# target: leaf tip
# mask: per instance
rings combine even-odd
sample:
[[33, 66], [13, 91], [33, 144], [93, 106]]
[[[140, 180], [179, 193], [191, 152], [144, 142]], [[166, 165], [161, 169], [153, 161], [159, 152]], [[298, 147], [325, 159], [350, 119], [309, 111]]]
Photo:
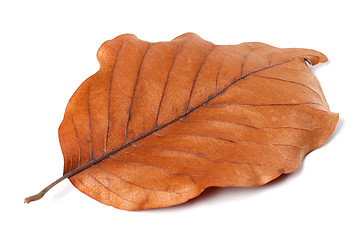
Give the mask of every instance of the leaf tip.
[[325, 55], [320, 52], [313, 50], [311, 50], [315, 53], [307, 55], [304, 56], [305, 62], [306, 60], [309, 64], [314, 65], [318, 64], [319, 63], [324, 63], [328, 61], [328, 59]]

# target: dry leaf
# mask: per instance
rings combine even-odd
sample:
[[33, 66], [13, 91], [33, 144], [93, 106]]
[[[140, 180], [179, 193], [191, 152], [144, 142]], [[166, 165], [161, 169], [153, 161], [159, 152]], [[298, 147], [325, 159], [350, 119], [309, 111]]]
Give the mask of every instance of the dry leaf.
[[135, 210], [164, 207], [179, 204], [197, 196], [208, 186], [256, 186], [264, 184], [284, 174], [297, 170], [306, 154], [324, 143], [336, 126], [339, 114], [331, 113], [318, 82], [307, 66], [306, 61], [314, 65], [328, 60], [323, 54], [313, 50], [292, 48], [288, 49], [277, 48], [261, 43], [245, 43], [231, 46], [215, 45], [192, 33], [186, 33], [169, 42], [150, 43], [140, 40], [133, 35], [122, 35], [102, 45], [97, 54], [101, 69], [81, 85], [71, 98], [59, 129], [59, 136], [64, 158], [64, 176], [37, 195], [27, 198], [26, 203], [38, 199], [56, 183], [68, 177], [74, 186], [84, 193], [102, 203], [126, 210]]

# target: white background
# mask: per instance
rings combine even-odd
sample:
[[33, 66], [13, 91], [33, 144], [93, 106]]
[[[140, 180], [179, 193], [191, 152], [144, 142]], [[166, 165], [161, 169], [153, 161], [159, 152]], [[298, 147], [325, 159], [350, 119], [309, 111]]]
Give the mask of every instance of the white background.
[[[0, 6], [0, 111], [0, 162], [0, 202], [0, 239], [230, 239], [360, 239], [359, 227], [360, 205], [359, 109], [360, 97], [359, 56], [359, 8], [356, 1], [210, 1], [143, 1], [1, 1]], [[62, 175], [63, 161], [56, 130], [62, 119], [67, 101], [82, 81], [97, 71], [99, 66], [95, 56], [97, 50], [103, 42], [124, 33], [132, 33], [147, 41], [166, 41], [190, 30], [217, 44], [235, 44], [251, 41], [260, 41], [279, 47], [311, 48], [322, 52], [328, 56], [330, 62], [311, 68], [319, 80], [332, 111], [340, 113], [340, 120], [336, 130], [324, 146], [312, 152], [306, 157], [300, 170], [261, 187], [245, 188], [209, 189], [199, 197], [185, 204], [168, 208], [135, 212], [124, 211], [103, 205], [81, 193], [66, 180], [55, 187], [41, 200], [28, 205], [23, 203], [24, 197], [34, 194]]]

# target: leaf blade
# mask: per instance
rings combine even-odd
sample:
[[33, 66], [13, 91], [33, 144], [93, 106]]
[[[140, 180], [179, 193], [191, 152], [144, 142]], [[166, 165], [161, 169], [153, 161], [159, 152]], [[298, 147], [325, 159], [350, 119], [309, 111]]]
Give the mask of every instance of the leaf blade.
[[[247, 43], [234, 46], [216, 46], [192, 34], [186, 34], [172, 41], [150, 44], [142, 41], [131, 35], [121, 36], [104, 44], [99, 50], [100, 71], [90, 78], [79, 88], [70, 101], [65, 113], [64, 120], [59, 129], [59, 137], [64, 155], [66, 171], [74, 170], [73, 159], [80, 159], [80, 166], [89, 165], [84, 173], [70, 177], [71, 182], [84, 193], [105, 204], [129, 210], [169, 206], [183, 202], [200, 194], [203, 189], [210, 186], [251, 186], [264, 184], [282, 174], [294, 171], [299, 167], [304, 156], [324, 141], [324, 137], [314, 137], [314, 132], [327, 127], [328, 136], [336, 125], [337, 115], [330, 114], [328, 106], [315, 77], [309, 72], [304, 59], [314, 64], [326, 61], [326, 57], [316, 51], [303, 49], [278, 49], [262, 43]], [[74, 127], [78, 121], [82, 131], [68, 127], [70, 116]], [[288, 74], [280, 77], [271, 71], [280, 68]], [[137, 174], [135, 169], [146, 166], [148, 173]], [[288, 93], [289, 85], [300, 92], [294, 96], [293, 92]], [[259, 79], [266, 79], [268, 85], [263, 87]], [[264, 97], [252, 101], [260, 91]], [[166, 67], [159, 67], [161, 56]], [[87, 112], [83, 100], [87, 93]], [[323, 121], [323, 126], [316, 126], [315, 121]], [[296, 76], [296, 81], [289, 80], [289, 76]], [[296, 125], [284, 125], [290, 120]], [[195, 133], [186, 133], [190, 129], [196, 129]], [[226, 160], [229, 154], [236, 160]], [[163, 192], [177, 192], [172, 196]], [[161, 78], [158, 84], [154, 84], [157, 78]], [[74, 146], [80, 149], [77, 155]], [[303, 122], [299, 116], [306, 116]], [[143, 61], [148, 53], [148, 61]], [[93, 188], [94, 183], [101, 187]], [[235, 127], [237, 135], [232, 134]], [[317, 139], [315, 144], [310, 138]], [[158, 74], [154, 69], [161, 69]], [[214, 128], [208, 129], [207, 124]], [[221, 133], [232, 138], [224, 137]], [[88, 182], [93, 182], [87, 187]]]

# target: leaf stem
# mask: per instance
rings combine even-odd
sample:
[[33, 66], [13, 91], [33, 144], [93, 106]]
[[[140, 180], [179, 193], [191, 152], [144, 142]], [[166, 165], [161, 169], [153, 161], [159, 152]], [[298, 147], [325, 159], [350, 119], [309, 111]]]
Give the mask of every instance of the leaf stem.
[[66, 174], [64, 175], [49, 185], [37, 194], [26, 198], [24, 199], [24, 203], [28, 203], [27, 204], [33, 201], [35, 201], [41, 199], [45, 194], [47, 192], [54, 186], [58, 184], [60, 182], [66, 178], [65, 176]]
[[41, 199], [45, 194], [47, 192], [53, 187], [65, 179], [70, 177], [90, 167], [108, 157], [113, 154], [113, 151], [106, 154], [99, 158], [92, 161], [90, 161], [82, 166], [72, 170], [68, 172], [43, 189], [43, 190], [38, 193], [38, 194], [30, 196], [24, 199], [24, 203], [28, 203]]

